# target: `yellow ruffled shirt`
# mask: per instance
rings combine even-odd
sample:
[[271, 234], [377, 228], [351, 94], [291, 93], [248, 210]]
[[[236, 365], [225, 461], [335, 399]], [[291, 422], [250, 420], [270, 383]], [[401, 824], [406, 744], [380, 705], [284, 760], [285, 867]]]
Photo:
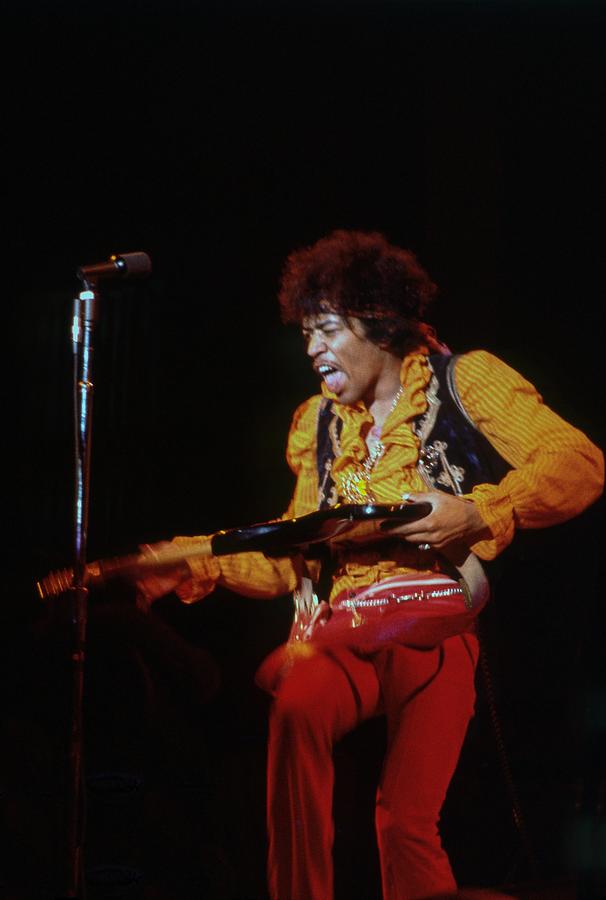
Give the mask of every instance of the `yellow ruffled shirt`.
[[[470, 547], [483, 560], [492, 560], [510, 543], [516, 528], [540, 528], [562, 522], [580, 513], [602, 493], [604, 473], [603, 455], [582, 432], [567, 423], [542, 402], [542, 398], [528, 381], [498, 358], [485, 351], [475, 351], [458, 357], [455, 370], [456, 389], [470, 419], [512, 468], [498, 485], [480, 484], [464, 497], [476, 503], [492, 537]], [[430, 489], [418, 472], [419, 441], [412, 429], [413, 421], [427, 410], [426, 390], [431, 376], [424, 351], [407, 355], [401, 369], [402, 396], [384, 423], [381, 438], [385, 451], [371, 471], [372, 494], [376, 503], [397, 503], [406, 492], [423, 492]], [[268, 597], [288, 593], [296, 587], [300, 569], [290, 558], [270, 559], [259, 553], [245, 553], [190, 562], [192, 577], [178, 592], [184, 603], [199, 600], [219, 584], [249, 597]], [[285, 517], [303, 516], [318, 509], [318, 478], [316, 456], [317, 421], [323, 395], [315, 395], [301, 405], [295, 412], [288, 439], [287, 460], [296, 477], [295, 489]], [[363, 587], [396, 574], [418, 570], [415, 549], [395, 536], [392, 541], [339, 554], [330, 597], [346, 589]], [[340, 438], [340, 455], [334, 460], [332, 473], [336, 483], [362, 464], [368, 454], [365, 438], [373, 419], [362, 403], [351, 407], [335, 403], [335, 410], [343, 422]], [[191, 543], [192, 538], [175, 538], [176, 543]]]

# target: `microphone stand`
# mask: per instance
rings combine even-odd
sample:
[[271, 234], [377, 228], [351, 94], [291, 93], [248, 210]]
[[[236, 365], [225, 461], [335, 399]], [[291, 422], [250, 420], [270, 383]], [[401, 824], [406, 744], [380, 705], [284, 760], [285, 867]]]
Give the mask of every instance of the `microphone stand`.
[[82, 278], [84, 288], [75, 299], [73, 308], [72, 335], [74, 370], [75, 483], [74, 526], [74, 577], [70, 600], [70, 620], [72, 628], [72, 703], [68, 758], [69, 770], [67, 823], [68, 863], [66, 898], [84, 898], [83, 851], [84, 831], [83, 762], [83, 687], [88, 607], [88, 590], [85, 585], [90, 486], [90, 468], [92, 429], [91, 424], [93, 393], [92, 370], [93, 350], [92, 335], [98, 308], [97, 286], [95, 280]]
[[100, 279], [148, 276], [151, 271], [151, 260], [146, 252], [138, 251], [112, 256], [105, 262], [80, 267], [76, 273], [84, 288], [74, 300], [71, 331], [74, 363], [74, 418], [75, 436], [74, 573], [70, 597], [70, 623], [72, 627], [72, 702], [68, 757], [68, 781], [67, 838], [68, 870], [66, 874], [67, 888], [65, 895], [57, 900], [85, 899], [86, 888], [83, 870], [84, 818], [83, 765], [83, 692], [88, 606], [88, 590], [85, 585], [90, 486], [90, 467], [92, 434], [91, 421], [93, 397], [92, 367], [93, 353], [92, 335], [97, 316], [99, 299], [97, 285]]

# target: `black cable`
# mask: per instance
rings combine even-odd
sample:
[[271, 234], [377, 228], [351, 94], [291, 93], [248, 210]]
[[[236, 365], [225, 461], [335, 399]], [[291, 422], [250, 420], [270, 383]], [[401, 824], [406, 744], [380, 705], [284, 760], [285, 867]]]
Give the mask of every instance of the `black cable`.
[[504, 738], [499, 714], [498, 714], [493, 681], [484, 639], [481, 632], [480, 622], [476, 621], [477, 634], [480, 648], [479, 661], [482, 674], [490, 721], [495, 741], [497, 753], [503, 777], [510, 801], [512, 818], [526, 856], [533, 879], [538, 881], [540, 877], [540, 866], [529, 836], [526, 820], [512, 773], [511, 766]]

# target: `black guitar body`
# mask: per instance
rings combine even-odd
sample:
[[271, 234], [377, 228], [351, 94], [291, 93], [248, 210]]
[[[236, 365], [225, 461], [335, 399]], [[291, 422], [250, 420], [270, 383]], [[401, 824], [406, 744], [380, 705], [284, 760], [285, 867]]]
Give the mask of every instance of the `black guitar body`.
[[341, 505], [296, 518], [263, 523], [216, 533], [212, 539], [212, 553], [217, 556], [244, 552], [259, 551], [269, 556], [283, 556], [298, 552], [316, 544], [346, 541], [348, 537], [354, 538], [354, 534], [365, 523], [380, 522], [380, 529], [389, 532], [389, 525], [397, 525], [418, 520], [428, 515], [432, 509], [431, 503], [422, 502], [397, 505]]

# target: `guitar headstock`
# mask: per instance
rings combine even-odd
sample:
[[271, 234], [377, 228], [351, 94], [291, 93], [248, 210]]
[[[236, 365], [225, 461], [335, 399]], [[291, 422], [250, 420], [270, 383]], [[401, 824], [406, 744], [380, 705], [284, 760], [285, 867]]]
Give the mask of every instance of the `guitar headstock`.
[[57, 596], [73, 587], [73, 569], [64, 569], [50, 573], [42, 579], [36, 583], [37, 588], [39, 595], [42, 600]]

